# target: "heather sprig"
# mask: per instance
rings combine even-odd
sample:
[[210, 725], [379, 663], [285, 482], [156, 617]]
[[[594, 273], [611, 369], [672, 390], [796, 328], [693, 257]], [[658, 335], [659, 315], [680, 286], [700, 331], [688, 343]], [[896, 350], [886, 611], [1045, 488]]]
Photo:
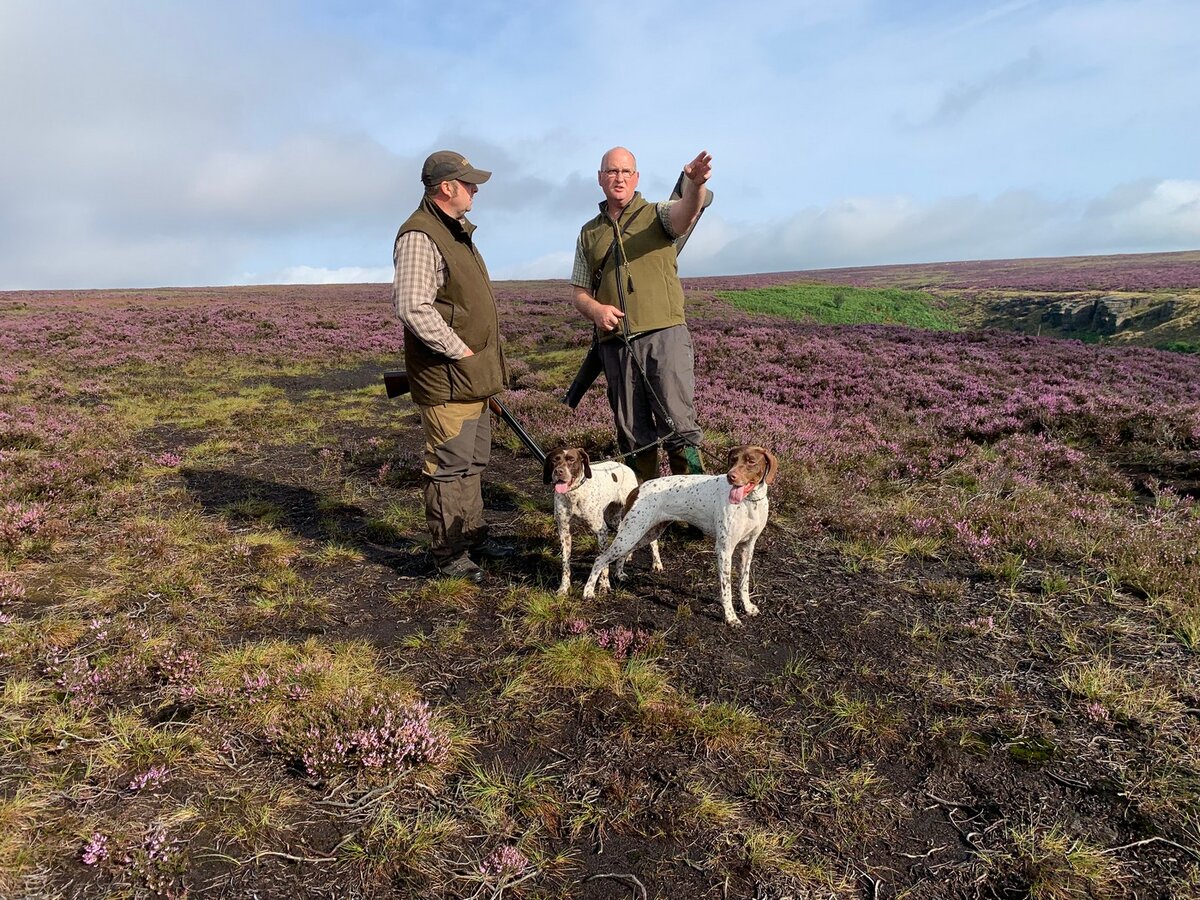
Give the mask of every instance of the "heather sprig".
[[0, 507], [0, 547], [15, 548], [25, 539], [33, 537], [40, 533], [47, 525], [48, 504], [43, 502], [26, 503], [12, 502]]
[[97, 865], [108, 858], [108, 837], [100, 832], [94, 832], [81, 850], [80, 858], [84, 865], [91, 866]]
[[166, 781], [169, 775], [167, 767], [163, 765], [155, 765], [149, 769], [134, 776], [126, 786], [126, 790], [133, 793], [139, 792], [148, 788], [152, 789], [158, 787]]
[[613, 656], [619, 660], [628, 658], [640, 652], [650, 645], [653, 634], [642, 629], [631, 629], [618, 625], [608, 628], [596, 629], [595, 637], [599, 646], [612, 652]]
[[524, 874], [530, 865], [528, 858], [515, 846], [508, 844], [498, 845], [480, 864], [479, 873], [487, 879], [503, 880]]
[[449, 735], [435, 721], [429, 706], [421, 701], [414, 701], [399, 693], [370, 694], [353, 688], [341, 695], [295, 707], [283, 723], [269, 728], [267, 736], [278, 752], [299, 762], [310, 777], [325, 778], [356, 769], [372, 770], [388, 774], [427, 764], [437, 765], [447, 759], [450, 748]]
[[21, 600], [26, 596], [26, 588], [24, 582], [14, 574], [0, 571], [0, 606], [9, 603]]

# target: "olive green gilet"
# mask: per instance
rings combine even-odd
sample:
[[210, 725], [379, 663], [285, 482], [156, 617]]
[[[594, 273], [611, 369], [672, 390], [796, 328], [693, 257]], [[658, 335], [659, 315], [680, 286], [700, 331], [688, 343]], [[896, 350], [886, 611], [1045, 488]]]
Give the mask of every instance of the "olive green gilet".
[[[605, 259], [619, 226], [622, 233], [622, 243], [628, 271], [624, 286], [624, 321], [630, 335], [685, 323], [684, 294], [679, 280], [674, 239], [669, 236], [659, 220], [655, 205], [646, 201], [638, 191], [615, 223], [608, 215], [606, 202], [600, 203], [600, 214], [584, 225], [581, 231], [581, 244], [590, 272], [594, 273], [603, 261], [604, 268], [595, 299], [606, 305], [621, 306], [616, 277], [616, 261], [620, 248], [615, 248]], [[602, 336], [600, 340], [609, 340], [620, 335], [616, 333]]]
[[472, 349], [474, 355], [456, 361], [432, 350], [406, 327], [404, 331], [405, 364], [414, 403], [425, 405], [483, 400], [502, 391], [507, 383], [507, 368], [500, 340], [497, 308], [486, 266], [471, 238], [475, 226], [465, 220], [459, 222], [444, 213], [427, 197], [399, 229], [397, 237], [412, 231], [420, 231], [432, 239], [446, 263], [446, 277], [434, 300], [434, 306], [453, 331]]

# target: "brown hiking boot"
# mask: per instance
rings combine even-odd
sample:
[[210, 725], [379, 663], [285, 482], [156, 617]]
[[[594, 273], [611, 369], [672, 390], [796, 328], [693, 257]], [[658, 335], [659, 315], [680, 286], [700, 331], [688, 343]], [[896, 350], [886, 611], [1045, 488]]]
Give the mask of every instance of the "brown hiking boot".
[[468, 555], [463, 555], [438, 565], [438, 576], [446, 578], [461, 578], [480, 585], [484, 578], [484, 572]]

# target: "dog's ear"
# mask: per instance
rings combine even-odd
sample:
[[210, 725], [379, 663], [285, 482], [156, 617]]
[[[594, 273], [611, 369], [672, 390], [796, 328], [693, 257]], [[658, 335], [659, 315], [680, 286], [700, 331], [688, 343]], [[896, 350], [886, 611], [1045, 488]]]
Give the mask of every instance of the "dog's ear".
[[547, 455], [543, 467], [543, 483], [547, 485], [551, 483], [551, 476], [554, 463], [554, 459], [557, 454], [557, 451], [553, 451]]
[[770, 485], [775, 482], [778, 472], [779, 465], [776, 456], [769, 450], [763, 447], [756, 448], [761, 451], [765, 456], [767, 464], [767, 470], [764, 479], [765, 483]]
[[590, 479], [592, 477], [592, 473], [590, 465], [590, 459], [588, 453], [582, 448], [578, 449], [583, 468], [584, 475], [586, 479]]

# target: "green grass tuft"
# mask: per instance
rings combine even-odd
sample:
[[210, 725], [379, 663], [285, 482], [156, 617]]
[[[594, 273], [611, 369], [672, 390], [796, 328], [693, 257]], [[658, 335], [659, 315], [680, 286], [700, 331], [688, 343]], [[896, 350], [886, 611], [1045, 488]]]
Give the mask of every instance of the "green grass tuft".
[[748, 312], [773, 315], [794, 319], [832, 325], [865, 324], [893, 324], [933, 330], [953, 330], [958, 326], [953, 316], [936, 307], [936, 300], [928, 294], [896, 289], [869, 289], [827, 284], [796, 284], [739, 291], [718, 291], [717, 296]]

